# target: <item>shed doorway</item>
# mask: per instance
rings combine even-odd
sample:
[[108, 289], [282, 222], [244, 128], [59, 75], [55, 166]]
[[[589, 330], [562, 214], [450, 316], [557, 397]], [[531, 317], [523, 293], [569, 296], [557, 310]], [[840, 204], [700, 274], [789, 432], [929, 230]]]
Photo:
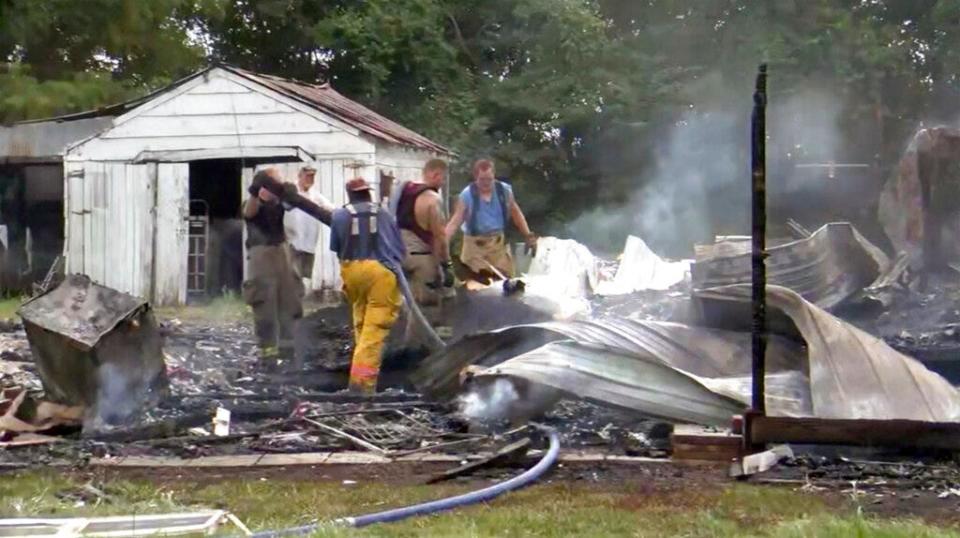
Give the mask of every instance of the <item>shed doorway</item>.
[[45, 163], [41, 164], [0, 164], [0, 295], [30, 293], [32, 284], [42, 281], [63, 251], [64, 225], [63, 169], [60, 163]]
[[243, 278], [243, 223], [240, 215], [242, 163], [241, 159], [209, 159], [189, 161], [189, 200], [187, 270], [187, 301], [202, 301], [209, 298], [239, 292]]

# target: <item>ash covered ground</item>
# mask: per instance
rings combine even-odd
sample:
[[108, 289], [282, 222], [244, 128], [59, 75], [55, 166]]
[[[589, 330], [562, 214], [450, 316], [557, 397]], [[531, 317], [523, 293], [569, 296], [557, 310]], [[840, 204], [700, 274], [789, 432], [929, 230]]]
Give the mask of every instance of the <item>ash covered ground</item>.
[[[478, 430], [460, 416], [456, 405], [423, 401], [407, 380], [407, 375], [425, 356], [418, 352], [393, 352], [386, 355], [381, 377], [381, 392], [374, 398], [365, 400], [340, 392], [347, 384], [352, 342], [348, 311], [342, 307], [316, 310], [301, 321], [296, 338], [299, 364], [287, 364], [276, 372], [267, 372], [259, 365], [250, 322], [236, 322], [160, 319], [171, 394], [134, 424], [93, 432], [68, 427], [49, 432], [61, 438], [59, 442], [0, 451], [0, 465], [82, 464], [92, 458], [135, 456], [172, 456], [184, 458], [219, 455], [294, 453], [370, 449], [361, 443], [317, 425], [318, 421], [391, 453], [419, 451], [436, 444], [435, 452], [467, 453], [495, 447], [503, 442], [488, 429]], [[621, 455], [666, 457], [671, 427], [630, 414], [579, 401], [564, 401], [542, 420], [560, 430], [565, 446]], [[5, 349], [0, 365], [0, 388], [19, 386], [42, 399], [42, 388], [22, 326], [16, 322], [0, 325], [0, 348]], [[231, 411], [229, 436], [213, 436], [213, 415], [220, 406]]]
[[[510, 441], [510, 436], [495, 436], [472, 427], [461, 417], [456, 406], [424, 401], [407, 382], [407, 373], [423, 359], [422, 353], [393, 353], [386, 356], [380, 394], [373, 400], [363, 402], [337, 391], [345, 387], [353, 341], [346, 308], [329, 308], [315, 311], [302, 321], [297, 337], [298, 357], [303, 366], [269, 373], [259, 367], [250, 322], [234, 322], [161, 319], [171, 394], [136, 425], [88, 436], [74, 428], [51, 432], [61, 437], [57, 443], [0, 450], [0, 467], [36, 466], [56, 463], [82, 465], [94, 458], [137, 456], [187, 457], [370, 450], [369, 446], [329, 430], [347, 433], [389, 454], [407, 454], [425, 451], [461, 456], [495, 450]], [[799, 456], [764, 474], [764, 480], [810, 489], [847, 490], [854, 488], [882, 503], [892, 498], [922, 498], [938, 504], [960, 495], [960, 469], [940, 455], [797, 447]], [[946, 280], [933, 283], [927, 292], [902, 291], [889, 310], [860, 308], [837, 312], [842, 317], [950, 377], [960, 340], [959, 285]], [[614, 455], [668, 457], [671, 425], [581, 401], [563, 400], [540, 421], [560, 430], [564, 449]], [[688, 289], [595, 299], [593, 315], [633, 316], [641, 319], [682, 320], [691, 308]], [[0, 386], [23, 386], [36, 393], [41, 391], [23, 329], [18, 323], [0, 323]], [[229, 436], [213, 436], [212, 419], [218, 406], [232, 411]]]

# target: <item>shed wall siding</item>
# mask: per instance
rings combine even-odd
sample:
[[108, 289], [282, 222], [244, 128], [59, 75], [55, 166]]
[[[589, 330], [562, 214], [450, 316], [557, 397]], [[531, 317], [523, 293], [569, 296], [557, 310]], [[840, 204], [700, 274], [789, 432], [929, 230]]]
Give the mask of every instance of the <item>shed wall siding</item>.
[[342, 125], [338, 120], [327, 118], [319, 111], [304, 111], [301, 105], [270, 94], [269, 90], [259, 91], [215, 71], [207, 80], [192, 81], [186, 88], [179, 88], [115, 120], [114, 126], [68, 151], [65, 160], [132, 161], [143, 151], [164, 151], [267, 146], [286, 147], [297, 146], [314, 155], [338, 155], [375, 152], [375, 144]]
[[87, 162], [67, 167], [66, 174], [69, 217], [67, 221], [67, 260], [69, 272], [85, 273], [96, 282], [141, 297], [150, 298], [153, 255], [153, 218], [155, 165], [132, 165], [98, 162]]
[[159, 163], [157, 167], [157, 191], [156, 223], [157, 227], [155, 285], [154, 302], [159, 305], [172, 305], [186, 303], [188, 250], [187, 230], [189, 213], [189, 165], [185, 163]]

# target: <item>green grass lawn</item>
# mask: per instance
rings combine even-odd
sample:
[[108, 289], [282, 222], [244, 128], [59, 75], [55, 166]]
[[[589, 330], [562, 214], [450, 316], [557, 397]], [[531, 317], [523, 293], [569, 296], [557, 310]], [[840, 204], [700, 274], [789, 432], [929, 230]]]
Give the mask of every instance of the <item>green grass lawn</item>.
[[[818, 496], [769, 487], [739, 484], [661, 491], [636, 485], [547, 482], [503, 497], [491, 503], [441, 515], [424, 517], [358, 530], [329, 528], [314, 536], [434, 536], [441, 537], [522, 536], [553, 537], [581, 536], [790, 537], [919, 537], [960, 536], [956, 530], [935, 528], [915, 521], [878, 519], [861, 515], [853, 504], [829, 502]], [[466, 491], [465, 485], [401, 486], [373, 482], [345, 485], [338, 481], [316, 481], [277, 479], [180, 480], [159, 485], [141, 480], [114, 481], [101, 486], [112, 498], [111, 502], [78, 506], [75, 501], [61, 500], [62, 494], [78, 488], [83, 482], [45, 471], [0, 476], [0, 513], [1, 517], [139, 514], [160, 513], [197, 508], [223, 508], [232, 511], [253, 530], [275, 528], [349, 515], [358, 515]]]
[[229, 323], [244, 321], [252, 319], [251, 311], [238, 294], [227, 294], [213, 298], [205, 304], [171, 307], [161, 307], [156, 309], [157, 316], [164, 319], [179, 319], [183, 321], [207, 321], [214, 320]]
[[11, 298], [0, 298], [0, 320], [4, 320], [14, 318], [16, 318], [16, 311], [25, 299], [20, 297], [13, 297]]

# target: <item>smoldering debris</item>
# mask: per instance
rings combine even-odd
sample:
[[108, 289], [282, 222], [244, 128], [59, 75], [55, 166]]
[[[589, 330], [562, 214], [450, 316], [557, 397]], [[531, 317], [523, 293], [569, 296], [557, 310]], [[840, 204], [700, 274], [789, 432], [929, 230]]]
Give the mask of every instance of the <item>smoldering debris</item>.
[[[429, 453], [467, 455], [494, 449], [506, 442], [495, 435], [475, 431], [456, 407], [423, 401], [421, 395], [400, 389], [406, 382], [406, 366], [391, 356], [386, 357], [384, 390], [372, 399], [336, 392], [346, 385], [351, 345], [349, 322], [339, 312], [323, 309], [310, 314], [310, 329], [318, 341], [307, 347], [301, 370], [265, 374], [258, 368], [255, 341], [249, 324], [169, 319], [161, 324], [170, 390], [169, 396], [141, 415], [135, 425], [102, 429], [83, 436], [76, 429], [58, 433], [53, 444], [25, 446], [0, 452], [0, 464], [82, 463], [92, 458], [106, 463], [137, 457], [169, 457], [184, 458], [353, 451], [401, 457]], [[609, 450], [622, 456], [628, 448], [621, 439], [644, 433], [635, 429], [636, 419], [596, 419], [597, 412], [605, 417], [606, 411], [591, 404], [571, 402], [577, 412], [565, 407], [567, 415], [550, 412], [544, 418], [552, 421], [571, 438], [567, 446]], [[43, 394], [23, 331], [0, 335], [23, 349], [16, 375], [5, 375], [7, 364], [0, 360], [0, 387], [33, 383], [32, 394]], [[218, 407], [231, 412], [229, 435], [215, 436], [215, 418]], [[625, 433], [606, 437], [588, 435], [588, 431], [600, 420]], [[380, 449], [375, 452], [350, 438], [357, 438]]]
[[146, 302], [126, 294], [96, 284], [84, 275], [69, 275], [55, 288], [29, 300], [21, 306], [20, 312], [38, 373], [48, 397], [60, 403], [87, 407], [87, 423], [94, 428], [101, 424], [118, 424], [133, 419], [143, 410], [154, 406], [163, 396], [167, 388], [166, 370], [161, 349], [161, 340], [153, 313]]

